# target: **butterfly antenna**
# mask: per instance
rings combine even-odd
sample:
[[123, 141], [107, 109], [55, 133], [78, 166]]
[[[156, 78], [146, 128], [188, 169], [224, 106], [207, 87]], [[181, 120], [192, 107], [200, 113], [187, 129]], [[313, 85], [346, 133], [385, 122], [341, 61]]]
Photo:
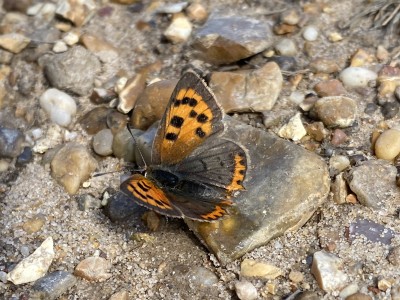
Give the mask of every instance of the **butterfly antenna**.
[[141, 158], [144, 164], [144, 167], [146, 171], [147, 169], [147, 165], [141, 150], [140, 149], [139, 145], [130, 128], [128, 124], [127, 127], [127, 128], [133, 139], [135, 144], [136, 145]]

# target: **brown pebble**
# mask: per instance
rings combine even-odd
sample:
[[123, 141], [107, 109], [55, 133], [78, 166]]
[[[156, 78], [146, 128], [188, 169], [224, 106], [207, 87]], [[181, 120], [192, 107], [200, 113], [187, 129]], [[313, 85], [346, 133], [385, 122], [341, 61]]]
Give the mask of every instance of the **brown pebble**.
[[329, 74], [334, 73], [339, 71], [340, 69], [339, 65], [334, 60], [322, 58], [317, 58], [311, 62], [309, 66], [310, 70], [314, 73], [325, 73]]
[[25, 222], [22, 226], [22, 228], [25, 232], [29, 234], [37, 232], [42, 228], [45, 223], [46, 220], [44, 216], [42, 215], [38, 215], [34, 217]]
[[352, 194], [348, 194], [346, 197], [346, 201], [347, 203], [356, 204], [358, 203], [356, 195]]
[[343, 85], [339, 80], [335, 79], [329, 79], [331, 80], [323, 81], [315, 85], [314, 88], [315, 92], [321, 97], [330, 96], [337, 96], [345, 94], [347, 92]]
[[110, 130], [111, 128], [112, 133], [114, 134], [124, 129], [126, 126], [128, 122], [128, 116], [121, 113], [117, 111], [111, 111], [107, 116], [107, 125]]
[[322, 122], [315, 122], [306, 126], [306, 130], [308, 135], [309, 135], [316, 141], [320, 142], [324, 140], [327, 136], [328, 135], [328, 131], [324, 126]]
[[290, 33], [292, 33], [298, 30], [298, 27], [295, 25], [283, 24], [279, 24], [275, 26], [273, 30], [274, 30], [274, 33], [278, 35], [282, 35]]
[[332, 138], [331, 141], [332, 145], [337, 146], [342, 144], [348, 140], [348, 137], [344, 131], [340, 129], [335, 129], [332, 134]]
[[202, 23], [207, 19], [208, 15], [208, 13], [206, 9], [201, 3], [196, 3], [196, 2], [189, 5], [186, 10], [187, 15], [189, 18], [191, 20], [195, 22]]
[[83, 129], [89, 134], [95, 134], [101, 130], [107, 128], [107, 115], [114, 110], [104, 107], [97, 107], [90, 111], [85, 114], [79, 121]]
[[111, 263], [107, 260], [101, 257], [89, 257], [79, 262], [75, 269], [74, 275], [85, 279], [89, 281], [95, 281], [99, 282], [104, 281], [110, 278], [112, 274], [108, 273], [108, 272], [111, 267]]

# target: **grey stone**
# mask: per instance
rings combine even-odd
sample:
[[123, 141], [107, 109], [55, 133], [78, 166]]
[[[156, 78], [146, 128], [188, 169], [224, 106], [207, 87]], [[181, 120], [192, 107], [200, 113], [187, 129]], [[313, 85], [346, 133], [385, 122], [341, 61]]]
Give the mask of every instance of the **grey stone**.
[[101, 70], [101, 65], [98, 59], [94, 55], [84, 48], [80, 46], [76, 46], [69, 51], [51, 56], [45, 65], [45, 73], [51, 85], [54, 87], [72, 92], [82, 96], [89, 94], [92, 90], [94, 81], [96, 74]]
[[56, 271], [49, 274], [36, 281], [32, 288], [32, 292], [29, 299], [35, 300], [39, 300], [43, 299], [50, 300], [56, 299], [63, 294], [70, 288], [76, 284], [77, 280], [75, 276], [65, 271]]
[[232, 199], [235, 204], [230, 211], [230, 216], [226, 217], [219, 221], [211, 223], [197, 222], [186, 220], [187, 224], [203, 242], [211, 252], [215, 254], [223, 265], [241, 256], [257, 247], [268, 243], [271, 239], [281, 235], [288, 231], [293, 231], [299, 228], [311, 217], [314, 212], [327, 198], [330, 186], [330, 182], [326, 164], [316, 155], [307, 151], [296, 145], [278, 138], [266, 132], [244, 124], [229, 117], [224, 117], [226, 132], [222, 135], [228, 139], [233, 140], [243, 145], [248, 150], [249, 160], [246, 177], [243, 183], [246, 189], [237, 196]]
[[255, 19], [235, 16], [236, 17], [220, 17], [210, 18], [203, 27], [196, 31], [193, 46], [197, 51], [199, 56], [206, 61], [216, 64], [228, 64], [246, 58], [263, 51], [272, 44], [272, 35], [271, 26], [264, 22]]
[[369, 160], [371, 161], [366, 161], [361, 165], [356, 167], [351, 170], [348, 182], [351, 190], [357, 195], [357, 199], [364, 205], [371, 208], [385, 210], [389, 213], [395, 213], [398, 207], [398, 200], [400, 196], [399, 188], [396, 185], [396, 177], [397, 171], [395, 166], [384, 160]]
[[0, 127], [0, 158], [13, 158], [18, 156], [22, 151], [22, 145], [24, 140], [24, 136], [23, 135], [19, 130], [10, 128]]

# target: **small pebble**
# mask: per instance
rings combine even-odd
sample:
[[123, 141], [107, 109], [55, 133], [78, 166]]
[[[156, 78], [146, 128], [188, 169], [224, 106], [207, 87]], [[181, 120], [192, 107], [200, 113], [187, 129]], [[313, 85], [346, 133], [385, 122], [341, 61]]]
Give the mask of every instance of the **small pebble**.
[[101, 207], [101, 201], [93, 196], [94, 195], [87, 194], [84, 194], [77, 196], [76, 200], [78, 203], [78, 209], [81, 211], [87, 211], [91, 209], [97, 209]]
[[378, 105], [374, 103], [368, 103], [366, 106], [365, 110], [364, 111], [366, 114], [371, 115], [378, 109]]
[[10, 33], [6, 34], [0, 35], [0, 47], [1, 47], [11, 52], [16, 54], [21, 52], [22, 50], [26, 48], [31, 41], [29, 38], [21, 34], [17, 33]]
[[65, 189], [71, 195], [77, 192], [81, 184], [89, 178], [91, 173], [97, 168], [97, 162], [86, 148], [85, 146], [76, 143], [70, 142], [57, 152], [51, 162], [52, 175]]
[[72, 46], [78, 43], [79, 41], [80, 36], [78, 32], [74, 31], [70, 31], [63, 36], [63, 40], [68, 46]]
[[302, 273], [298, 271], [292, 270], [289, 274], [288, 276], [291, 281], [295, 283], [298, 283], [303, 281], [304, 280], [304, 276], [303, 273]]
[[29, 256], [30, 252], [29, 247], [25, 245], [23, 245], [22, 247], [21, 245], [20, 252], [23, 257], [25, 257]]
[[198, 23], [202, 23], [207, 20], [208, 14], [208, 13], [206, 9], [202, 4], [198, 2], [194, 2], [189, 5], [186, 10], [187, 15], [189, 18], [191, 20]]
[[241, 270], [240, 272], [241, 276], [248, 277], [253, 277], [265, 279], [274, 279], [282, 275], [283, 271], [279, 268], [273, 265], [251, 259], [244, 259], [241, 264]]
[[218, 283], [218, 278], [214, 272], [210, 271], [210, 270], [200, 266], [201, 267], [194, 267], [189, 271], [187, 275], [190, 282], [191, 283], [198, 287], [205, 289], [209, 289], [211, 288]]
[[327, 136], [328, 134], [328, 130], [327, 130], [322, 122], [315, 122], [306, 126], [307, 134], [316, 141], [319, 142], [323, 141]]
[[115, 110], [106, 107], [100, 106], [102, 107], [97, 107], [92, 110], [88, 112], [83, 116], [81, 117], [79, 121], [82, 127], [87, 133], [92, 135], [95, 134], [101, 130], [107, 128], [107, 122], [108, 114], [109, 114]]
[[16, 165], [19, 166], [23, 166], [27, 164], [32, 161], [33, 157], [32, 149], [29, 147], [24, 147], [23, 151], [22, 152], [17, 158]]
[[281, 55], [286, 56], [294, 56], [296, 55], [298, 51], [295, 43], [292, 39], [284, 38], [285, 39], [281, 39], [275, 46], [276, 51]]
[[290, 94], [289, 99], [290, 101], [295, 104], [299, 104], [303, 102], [305, 98], [305, 96], [302, 92], [298, 91], [294, 91]]
[[352, 55], [350, 63], [351, 68], [352, 67], [361, 67], [373, 62], [373, 56], [368, 53], [363, 49], [359, 49]]
[[341, 34], [337, 32], [333, 32], [328, 35], [328, 39], [332, 42], [337, 42], [343, 40], [343, 38]]
[[38, 215], [32, 218], [23, 223], [22, 228], [27, 234], [30, 234], [35, 233], [41, 230], [41, 229], [45, 223], [46, 219], [44, 215], [38, 214]]
[[342, 299], [346, 299], [349, 296], [358, 292], [359, 288], [360, 287], [356, 284], [358, 283], [353, 283], [346, 286], [346, 287], [342, 289], [339, 295]]
[[7, 274], [7, 279], [17, 285], [21, 284], [35, 281], [45, 275], [53, 260], [55, 255], [53, 245], [53, 239], [49, 236], [31, 255], [25, 258], [20, 262], [16, 266], [11, 272]]
[[0, 173], [7, 171], [10, 165], [10, 164], [7, 160], [3, 159], [0, 159]]
[[93, 141], [92, 143], [94, 151], [98, 154], [102, 156], [107, 156], [112, 154], [113, 153], [112, 149], [113, 139], [113, 135], [110, 129], [104, 129], [95, 134], [94, 138], [93, 136]]
[[331, 142], [333, 146], [338, 146], [346, 142], [349, 138], [345, 132], [343, 130], [339, 129], [335, 129], [332, 134]]
[[302, 138], [307, 134], [307, 132], [302, 122], [300, 113], [298, 113], [290, 119], [288, 123], [284, 125], [279, 129], [278, 134], [280, 137], [290, 139], [294, 141], [298, 141]]
[[57, 41], [54, 45], [52, 49], [55, 53], [59, 53], [66, 52], [68, 49], [68, 47], [64, 41]]
[[281, 21], [286, 24], [291, 25], [296, 25], [298, 24], [300, 20], [300, 16], [299, 12], [295, 9], [288, 9], [281, 14]]
[[73, 117], [76, 113], [77, 107], [75, 102], [73, 98], [67, 94], [57, 89], [52, 88], [45, 91], [40, 97], [40, 104], [43, 109], [50, 115], [50, 119], [55, 123], [61, 126], [68, 126], [71, 122]]
[[[118, 158], [123, 158], [125, 161], [130, 162], [134, 162], [135, 160], [135, 151], [136, 146], [132, 137], [129, 131], [126, 128], [116, 133], [113, 139], [112, 150], [114, 155]], [[142, 132], [142, 131], [135, 130], [131, 130], [135, 137], [137, 138]]]
[[176, 17], [175, 16], [168, 28], [165, 30], [164, 35], [168, 40], [174, 43], [181, 43], [186, 41], [190, 37], [192, 30], [192, 25], [189, 20], [189, 19], [184, 16], [184, 15], [180, 15]]
[[339, 80], [335, 79], [331, 79], [329, 80], [324, 81], [317, 83], [314, 87], [315, 92], [321, 97], [332, 96], [339, 96], [345, 94], [347, 92], [343, 85]]
[[80, 262], [76, 267], [74, 273], [75, 276], [83, 278], [89, 281], [102, 282], [110, 278], [113, 275], [109, 271], [112, 266], [110, 262], [106, 259], [101, 257], [88, 257]]
[[339, 173], [343, 171], [348, 167], [350, 166], [350, 161], [347, 156], [341, 155], [335, 155], [330, 158], [329, 163], [330, 168], [336, 169], [334, 170], [338, 173]]
[[96, 8], [96, 5], [94, 1], [90, 1], [88, 0], [84, 1], [64, 0], [60, 0], [57, 4], [56, 14], [72, 22], [75, 26], [79, 27], [86, 23], [91, 16], [93, 12]]
[[322, 58], [319, 58], [312, 60], [309, 66], [310, 70], [314, 73], [324, 73], [329, 74], [338, 72], [340, 70], [339, 66], [336, 61], [335, 61], [331, 59]]
[[385, 119], [391, 119], [395, 117], [398, 114], [399, 110], [399, 106], [400, 106], [398, 102], [387, 102], [383, 104], [381, 109], [382, 115], [383, 115]]
[[390, 54], [382, 45], [378, 45], [377, 49], [376, 54], [377, 59], [382, 62], [383, 61], [385, 61], [389, 58]]
[[117, 111], [111, 111], [107, 116], [107, 124], [108, 128], [110, 128], [114, 135], [115, 134], [123, 130], [126, 126], [128, 121], [128, 117], [124, 114], [121, 113]]
[[305, 27], [304, 26], [303, 32], [303, 36], [305, 40], [309, 41], [313, 41], [317, 40], [319, 34], [318, 29], [314, 26], [310, 25]]
[[313, 274], [317, 281], [321, 289], [327, 292], [332, 292], [337, 291], [342, 289], [347, 281], [348, 277], [343, 271], [343, 264], [341, 259], [332, 254], [325, 251], [316, 251], [313, 256], [313, 260], [311, 269], [311, 273]]
[[77, 283], [77, 278], [68, 272], [59, 270], [54, 272], [50, 273], [36, 281], [34, 285], [31, 287], [32, 291], [31, 295], [32, 299], [40, 299], [53, 300], [57, 299], [69, 289]]
[[235, 287], [236, 293], [239, 299], [242, 300], [253, 300], [257, 299], [258, 295], [257, 290], [253, 284], [247, 281], [239, 281], [235, 283]]
[[339, 76], [340, 79], [346, 87], [353, 88], [363, 88], [367, 87], [369, 82], [377, 79], [377, 73], [374, 72], [368, 69], [360, 67], [348, 67], [341, 72]]
[[395, 266], [400, 266], [400, 246], [396, 246], [391, 249], [387, 258], [390, 263]]
[[378, 138], [375, 143], [375, 153], [377, 157], [377, 158], [382, 159], [389, 160], [389, 161], [393, 160], [396, 156], [400, 154], [400, 130], [393, 129], [389, 129], [389, 130], [384, 131]]
[[358, 116], [357, 107], [356, 101], [351, 98], [342, 96], [331, 96], [321, 98], [316, 102], [313, 108], [313, 111], [322, 122], [328, 127], [338, 127], [343, 128], [351, 126], [354, 123]]
[[[337, 174], [334, 181], [331, 185], [331, 191], [333, 194], [333, 199], [336, 204], [343, 204], [347, 202], [348, 191], [347, 184], [345, 180], [342, 171], [342, 173]], [[330, 171], [330, 175], [335, 175], [337, 171], [333, 168], [331, 168]]]
[[10, 128], [0, 127], [0, 158], [14, 158], [21, 154], [22, 150], [22, 146], [24, 141], [24, 136], [18, 129], [14, 129]]

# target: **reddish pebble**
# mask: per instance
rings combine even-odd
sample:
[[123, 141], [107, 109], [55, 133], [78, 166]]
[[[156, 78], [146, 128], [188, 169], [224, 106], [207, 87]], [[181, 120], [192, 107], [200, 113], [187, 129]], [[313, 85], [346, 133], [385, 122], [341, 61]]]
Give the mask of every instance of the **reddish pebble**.
[[340, 145], [348, 140], [348, 137], [344, 131], [340, 129], [335, 129], [332, 134], [332, 138], [331, 141], [332, 145], [336, 146]]

